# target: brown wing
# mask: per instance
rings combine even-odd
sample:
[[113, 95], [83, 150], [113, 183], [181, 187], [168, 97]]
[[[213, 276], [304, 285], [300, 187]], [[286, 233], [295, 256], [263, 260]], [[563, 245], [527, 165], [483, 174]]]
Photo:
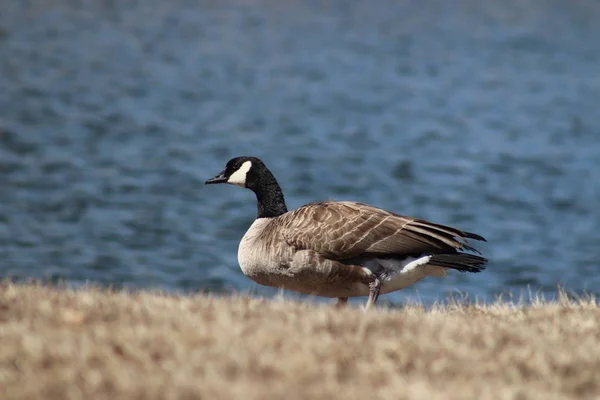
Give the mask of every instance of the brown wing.
[[351, 202], [322, 202], [307, 205], [280, 217], [281, 231], [287, 243], [298, 249], [311, 249], [331, 259], [342, 259], [367, 256], [395, 256], [428, 253], [432, 254], [454, 252], [458, 250], [478, 251], [466, 244], [466, 238], [486, 240], [478, 235], [415, 218], [403, 216], [361, 203]]

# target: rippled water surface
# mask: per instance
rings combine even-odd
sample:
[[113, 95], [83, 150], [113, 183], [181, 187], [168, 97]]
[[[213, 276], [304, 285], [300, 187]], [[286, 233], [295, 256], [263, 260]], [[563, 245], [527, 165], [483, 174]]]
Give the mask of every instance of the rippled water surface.
[[257, 1], [100, 1], [35, 0], [2, 2], [0, 17], [0, 264], [2, 276], [181, 290], [250, 291], [269, 295], [274, 292], [253, 284], [240, 273], [236, 258], [237, 244], [256, 213], [253, 193], [233, 187], [203, 186], [204, 180], [219, 172], [230, 157], [243, 154], [261, 156], [284, 187], [289, 209], [323, 198], [356, 200], [480, 233], [489, 240], [480, 249], [492, 260], [484, 274], [452, 274], [446, 279], [429, 278], [404, 291], [385, 296], [391, 302], [420, 298], [429, 302], [458, 290], [487, 300], [502, 292], [518, 293], [525, 288], [551, 295], [559, 283], [576, 292], [597, 292], [600, 285], [600, 23], [600, 3], [591, 0], [478, 2], [408, 1], [337, 2]]

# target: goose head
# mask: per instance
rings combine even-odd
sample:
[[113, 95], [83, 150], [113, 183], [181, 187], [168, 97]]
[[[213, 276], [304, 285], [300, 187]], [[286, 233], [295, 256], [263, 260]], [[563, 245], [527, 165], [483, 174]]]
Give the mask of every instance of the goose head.
[[227, 162], [225, 169], [213, 178], [207, 180], [204, 184], [213, 184], [224, 183], [238, 186], [249, 189], [255, 193], [258, 201], [258, 218], [269, 217], [275, 217], [288, 211], [287, 209], [282, 191], [274, 176], [264, 164], [261, 160], [255, 157], [242, 156], [233, 158]]
[[206, 181], [205, 184], [216, 184], [225, 183], [238, 186], [245, 188], [251, 188], [260, 175], [261, 170], [265, 168], [264, 164], [256, 157], [241, 156], [233, 158], [227, 162], [225, 169], [214, 177]]

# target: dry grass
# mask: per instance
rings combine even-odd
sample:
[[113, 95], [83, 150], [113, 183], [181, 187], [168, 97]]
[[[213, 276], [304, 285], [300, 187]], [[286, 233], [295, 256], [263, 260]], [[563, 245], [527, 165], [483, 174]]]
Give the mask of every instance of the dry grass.
[[600, 394], [600, 309], [594, 299], [535, 304], [527, 307], [500, 303], [489, 306], [452, 306], [429, 309], [411, 305], [400, 310], [378, 310], [367, 313], [355, 308], [335, 309], [326, 305], [239, 297], [173, 296], [149, 292], [127, 293], [96, 289], [74, 290], [28, 285], [2, 284], [0, 288], [0, 399], [272, 399], [452, 399], [525, 399], [598, 398]]

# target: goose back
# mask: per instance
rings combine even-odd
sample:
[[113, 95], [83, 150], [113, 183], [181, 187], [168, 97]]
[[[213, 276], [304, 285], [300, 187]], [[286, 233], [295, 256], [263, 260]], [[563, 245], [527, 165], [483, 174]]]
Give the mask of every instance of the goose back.
[[404, 216], [361, 203], [344, 201], [340, 202], [327, 201], [309, 204], [282, 215], [276, 220], [282, 238], [287, 244], [295, 249], [310, 249], [329, 258], [338, 260], [371, 257], [404, 257], [414, 255], [452, 253], [459, 251], [478, 252], [474, 248], [468, 245], [466, 239], [485, 240], [481, 236], [446, 226], [432, 223], [421, 219]]

